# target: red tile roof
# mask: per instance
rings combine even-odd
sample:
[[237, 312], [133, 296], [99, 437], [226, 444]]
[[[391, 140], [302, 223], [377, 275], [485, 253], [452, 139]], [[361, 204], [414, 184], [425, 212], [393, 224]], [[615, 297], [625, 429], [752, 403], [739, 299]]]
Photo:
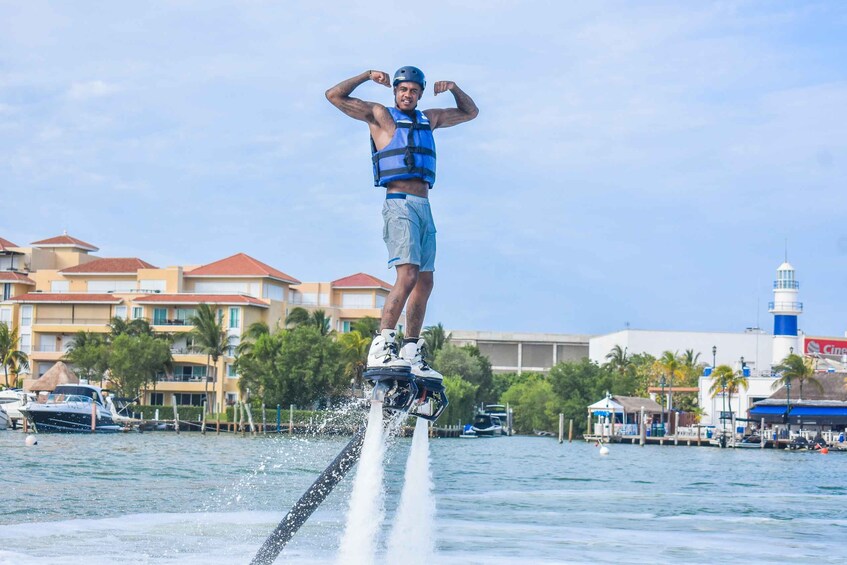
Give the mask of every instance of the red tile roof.
[[152, 294], [141, 297], [135, 298], [134, 302], [138, 303], [161, 304], [199, 304], [203, 303], [219, 305], [242, 305], [244, 304], [264, 307], [268, 307], [268, 304], [254, 297], [243, 295], [211, 294]]
[[150, 268], [155, 269], [155, 266], [138, 258], [102, 258], [64, 269], [59, 272], [65, 274], [135, 274], [139, 269]]
[[5, 251], [7, 251], [7, 248], [14, 247], [18, 247], [17, 245], [1, 237], [0, 238], [0, 252]]
[[48, 247], [54, 247], [58, 246], [67, 247], [76, 247], [91, 251], [98, 251], [99, 249], [91, 244], [65, 234], [62, 235], [34, 242], [32, 242], [32, 245]]
[[194, 269], [184, 274], [188, 277], [208, 276], [225, 277], [268, 277], [292, 284], [298, 284], [302, 282], [242, 252], [232, 256]]
[[380, 288], [390, 291], [393, 287], [392, 285], [373, 276], [365, 273], [358, 273], [334, 281], [330, 284], [335, 288]]
[[0, 271], [0, 281], [5, 282], [21, 283], [34, 286], [36, 283], [31, 279], [25, 275], [20, 273], [5, 271]]
[[43, 293], [35, 292], [16, 296], [9, 299], [13, 302], [26, 303], [99, 303], [120, 304], [122, 299], [111, 294], [68, 293]]

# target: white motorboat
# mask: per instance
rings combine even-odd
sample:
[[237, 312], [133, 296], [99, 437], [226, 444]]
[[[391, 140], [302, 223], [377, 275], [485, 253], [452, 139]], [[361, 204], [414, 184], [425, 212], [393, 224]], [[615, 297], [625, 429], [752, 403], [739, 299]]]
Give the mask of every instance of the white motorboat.
[[10, 421], [9, 417], [1, 405], [0, 407], [0, 430], [5, 430], [8, 428]]
[[102, 433], [123, 431], [123, 427], [114, 421], [112, 412], [107, 406], [100, 387], [83, 384], [68, 384], [57, 386], [44, 402], [29, 402], [21, 411], [38, 432], [95, 432]]
[[0, 391], [0, 409], [3, 409], [8, 416], [10, 426], [14, 429], [21, 424], [23, 418], [20, 409], [28, 403], [36, 399], [35, 395], [19, 389], [7, 389]]
[[494, 437], [503, 435], [503, 429], [499, 417], [486, 413], [482, 413], [475, 416], [471, 429], [478, 437]]

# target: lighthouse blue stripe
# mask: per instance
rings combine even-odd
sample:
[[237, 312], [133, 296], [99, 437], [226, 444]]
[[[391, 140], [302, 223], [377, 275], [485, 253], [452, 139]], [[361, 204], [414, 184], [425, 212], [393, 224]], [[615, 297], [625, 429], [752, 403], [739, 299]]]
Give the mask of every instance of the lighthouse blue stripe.
[[774, 336], [798, 336], [798, 330], [797, 315], [774, 315]]

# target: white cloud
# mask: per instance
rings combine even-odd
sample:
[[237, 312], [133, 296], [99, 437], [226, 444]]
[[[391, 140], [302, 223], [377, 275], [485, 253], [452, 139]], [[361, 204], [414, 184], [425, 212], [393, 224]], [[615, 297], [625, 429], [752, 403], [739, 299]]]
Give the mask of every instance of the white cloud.
[[120, 90], [118, 86], [99, 80], [92, 80], [94, 81], [80, 82], [73, 83], [67, 93], [68, 97], [73, 100], [85, 100], [107, 96], [115, 93]]

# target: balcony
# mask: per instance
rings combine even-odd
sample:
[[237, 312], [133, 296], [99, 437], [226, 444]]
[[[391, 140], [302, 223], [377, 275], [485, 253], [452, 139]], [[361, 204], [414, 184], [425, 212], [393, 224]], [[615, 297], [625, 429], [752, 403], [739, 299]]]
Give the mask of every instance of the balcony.
[[803, 303], [799, 302], [769, 302], [768, 304], [769, 312], [773, 313], [775, 311], [790, 311], [803, 312]]
[[176, 382], [179, 383], [202, 383], [207, 382], [212, 383], [216, 382], [214, 377], [179, 375], [165, 375], [157, 378], [157, 382], [162, 383]]
[[799, 282], [792, 280], [775, 280], [773, 286], [774, 289], [784, 289], [795, 290], [799, 289]]
[[55, 326], [66, 325], [73, 325], [98, 326], [96, 325], [108, 326], [111, 320], [107, 318], [81, 318], [77, 317], [67, 318], [37, 317], [34, 321], [34, 325], [51, 325]]

